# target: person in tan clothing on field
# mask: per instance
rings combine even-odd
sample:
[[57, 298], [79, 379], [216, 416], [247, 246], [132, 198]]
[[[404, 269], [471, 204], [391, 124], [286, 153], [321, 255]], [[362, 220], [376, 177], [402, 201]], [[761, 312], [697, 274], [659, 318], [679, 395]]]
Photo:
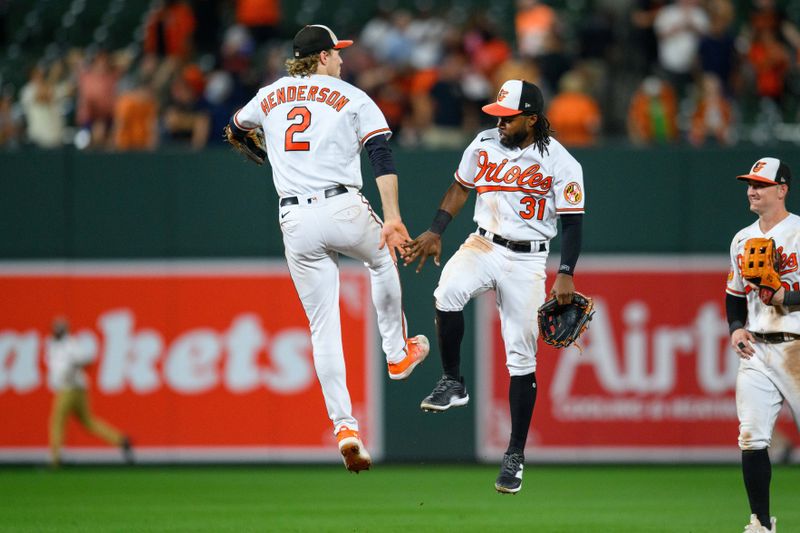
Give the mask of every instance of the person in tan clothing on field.
[[50, 374], [50, 382], [55, 391], [50, 420], [50, 448], [52, 466], [59, 467], [61, 460], [61, 448], [64, 440], [65, 428], [68, 417], [73, 416], [91, 433], [114, 446], [120, 447], [126, 462], [132, 462], [132, 450], [129, 438], [106, 422], [93, 416], [90, 410], [87, 393], [87, 378], [84, 367], [92, 362], [93, 354], [83, 350], [78, 341], [69, 334], [69, 324], [64, 318], [57, 318], [52, 324], [52, 336], [47, 345], [47, 362]]

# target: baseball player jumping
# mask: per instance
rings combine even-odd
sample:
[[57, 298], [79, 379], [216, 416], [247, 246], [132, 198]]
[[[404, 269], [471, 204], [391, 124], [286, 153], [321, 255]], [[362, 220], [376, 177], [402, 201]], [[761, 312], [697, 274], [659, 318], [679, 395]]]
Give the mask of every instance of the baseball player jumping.
[[452, 218], [461, 210], [472, 189], [477, 193], [474, 217], [477, 227], [445, 266], [434, 294], [438, 339], [444, 373], [430, 395], [421, 402], [422, 410], [438, 412], [467, 404], [469, 399], [460, 370], [460, 346], [464, 333], [463, 309], [472, 298], [489, 290], [495, 289], [506, 352], [506, 365], [510, 375], [509, 397], [511, 420], [511, 435], [494, 488], [501, 493], [516, 493], [521, 489], [525, 446], [537, 392], [536, 377], [537, 308], [545, 301], [545, 267], [550, 241], [557, 233], [556, 218], [561, 217], [562, 237], [561, 265], [550, 292], [561, 304], [570, 303], [574, 293], [573, 275], [580, 251], [584, 202], [582, 167], [551, 135], [549, 123], [543, 113], [543, 98], [538, 86], [525, 81], [511, 80], [504, 83], [495, 102], [483, 107], [484, 112], [498, 118], [497, 129], [482, 131], [465, 150], [455, 175], [455, 180], [446, 192], [430, 228], [405, 247], [404, 259], [406, 266], [419, 257], [418, 272], [430, 255], [439, 266], [441, 251], [441, 235]]
[[[368, 469], [372, 461], [360, 438], [358, 422], [353, 415], [346, 379], [339, 312], [339, 253], [363, 261], [370, 271], [372, 296], [390, 379], [405, 380], [429, 352], [429, 341], [424, 335], [408, 338], [401, 302], [401, 288], [396, 263], [396, 249], [411, 239], [401, 219], [398, 201], [398, 178], [392, 154], [386, 140], [392, 134], [379, 108], [363, 91], [340, 79], [342, 60], [339, 52], [353, 41], [339, 40], [326, 25], [309, 25], [299, 31], [293, 41], [294, 57], [287, 61], [288, 75], [263, 88], [229, 121], [233, 135], [243, 139], [251, 129], [262, 127], [276, 190], [280, 197], [279, 219], [290, 273], [309, 320], [315, 368], [345, 466], [353, 473]], [[384, 222], [375, 214], [361, 190], [360, 152], [365, 147], [375, 173], [383, 209]]]
[[[800, 273], [798, 269], [798, 254], [800, 250], [800, 217], [787, 211], [785, 203], [789, 190], [791, 174], [789, 167], [777, 158], [765, 157], [756, 162], [749, 173], [737, 177], [748, 183], [747, 194], [750, 210], [758, 215], [758, 220], [735, 234], [730, 249], [731, 267], [726, 290], [726, 307], [732, 346], [740, 358], [736, 387], [736, 398], [743, 477], [751, 512], [750, 522], [744, 532], [755, 533], [775, 531], [776, 518], [770, 516], [769, 495], [772, 469], [768, 452], [776, 419], [784, 402], [788, 402], [796, 421], [800, 420], [800, 300]], [[743, 276], [748, 248], [765, 241], [767, 247], [774, 245], [777, 253], [777, 281], [773, 288], [755, 285]], [[756, 283], [767, 284], [767, 280], [755, 279]]]

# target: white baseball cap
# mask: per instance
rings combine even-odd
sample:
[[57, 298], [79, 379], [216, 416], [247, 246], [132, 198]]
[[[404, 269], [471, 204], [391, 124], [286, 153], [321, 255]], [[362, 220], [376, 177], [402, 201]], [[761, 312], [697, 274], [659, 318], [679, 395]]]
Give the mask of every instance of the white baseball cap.
[[789, 187], [791, 179], [791, 172], [787, 164], [776, 158], [769, 157], [765, 157], [758, 160], [751, 168], [750, 173], [738, 176], [737, 179], [744, 181], [752, 181], [769, 185], [785, 184]]
[[535, 84], [522, 80], [508, 80], [502, 86], [498, 94], [496, 102], [483, 106], [482, 110], [489, 115], [503, 117], [523, 114], [527, 115], [536, 114], [541, 114], [544, 106], [543, 97], [541, 91]]

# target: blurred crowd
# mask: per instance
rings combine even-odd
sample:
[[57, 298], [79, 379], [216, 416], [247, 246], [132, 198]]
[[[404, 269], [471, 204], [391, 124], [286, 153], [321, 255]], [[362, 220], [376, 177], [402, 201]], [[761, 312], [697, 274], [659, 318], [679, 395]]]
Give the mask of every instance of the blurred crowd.
[[[623, 138], [637, 144], [731, 145], [742, 140], [765, 142], [777, 140], [800, 141], [800, 32], [792, 17], [773, 0], [756, 0], [746, 9], [736, 10], [731, 0], [633, 0], [629, 2], [598, 2], [578, 14], [540, 0], [515, 0], [507, 20], [495, 20], [488, 11], [472, 12], [452, 6], [445, 9], [430, 0], [418, 0], [410, 10], [398, 9], [389, 2], [377, 3], [374, 15], [358, 28], [340, 28], [328, 21], [340, 38], [353, 38], [357, 43], [343, 54], [343, 78], [366, 90], [383, 111], [399, 143], [408, 147], [461, 148], [479, 127], [491, 127], [493, 122], [479, 111], [506, 79], [521, 78], [537, 83], [545, 93], [546, 113], [558, 139], [568, 146], [588, 146]], [[168, 0], [154, 3], [144, 22], [140, 45], [114, 51], [96, 47], [68, 50], [33, 67], [23, 87], [4, 87], [0, 96], [0, 146], [31, 145], [50, 148], [72, 143], [80, 149], [151, 150], [161, 146], [182, 146], [198, 149], [222, 142], [221, 131], [231, 114], [251, 98], [258, 88], [285, 74], [284, 62], [291, 52], [291, 38], [299, 26], [283, 21], [280, 0]]]

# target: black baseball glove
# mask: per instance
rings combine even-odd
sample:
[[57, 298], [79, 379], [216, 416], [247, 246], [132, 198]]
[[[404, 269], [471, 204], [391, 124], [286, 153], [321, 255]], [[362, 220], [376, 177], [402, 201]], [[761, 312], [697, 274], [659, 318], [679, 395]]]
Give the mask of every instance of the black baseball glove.
[[249, 131], [243, 135], [236, 135], [229, 125], [226, 125], [223, 131], [224, 139], [237, 151], [244, 155], [249, 159], [259, 165], [263, 165], [266, 159], [266, 146], [264, 141], [262, 129], [258, 128]]
[[555, 297], [545, 302], [538, 310], [538, 321], [541, 338], [548, 344], [561, 348], [569, 346], [575, 342], [587, 328], [594, 312], [592, 299], [587, 297], [580, 293], [575, 292], [571, 303], [564, 305], [559, 305]]

